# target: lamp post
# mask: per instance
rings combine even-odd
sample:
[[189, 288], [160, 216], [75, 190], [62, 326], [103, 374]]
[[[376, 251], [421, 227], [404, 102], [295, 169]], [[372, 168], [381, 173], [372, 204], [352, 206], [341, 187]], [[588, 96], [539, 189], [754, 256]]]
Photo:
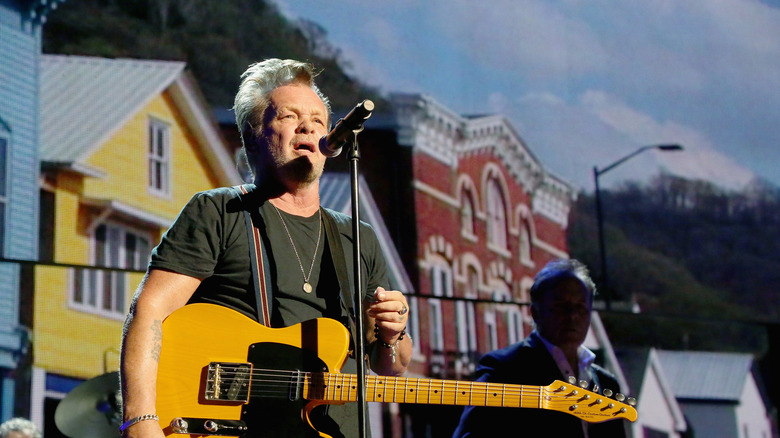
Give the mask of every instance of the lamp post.
[[606, 252], [604, 238], [604, 228], [601, 198], [600, 194], [599, 177], [603, 174], [613, 169], [626, 161], [643, 152], [651, 149], [655, 149], [663, 151], [679, 151], [684, 149], [680, 144], [659, 144], [643, 146], [603, 168], [593, 167], [593, 174], [595, 186], [595, 196], [597, 220], [599, 250], [601, 269], [601, 278], [602, 288], [604, 293], [606, 309], [611, 311], [611, 292], [609, 288], [608, 276], [606, 262]]

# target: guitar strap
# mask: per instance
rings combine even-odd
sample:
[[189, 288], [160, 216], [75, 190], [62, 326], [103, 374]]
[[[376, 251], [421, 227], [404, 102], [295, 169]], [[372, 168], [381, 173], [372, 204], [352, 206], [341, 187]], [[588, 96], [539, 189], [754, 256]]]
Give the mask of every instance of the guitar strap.
[[254, 208], [245, 196], [241, 196], [249, 194], [245, 184], [233, 187], [239, 192], [239, 198], [242, 202], [248, 237], [248, 243], [250, 254], [250, 264], [254, 281], [255, 296], [256, 302], [258, 322], [262, 325], [271, 327], [272, 299], [272, 289], [269, 285], [267, 279], [271, 279], [270, 268], [267, 254], [260, 235], [259, 228], [254, 225], [253, 214], [259, 215], [259, 210], [256, 205]]
[[341, 293], [341, 306], [343, 310], [348, 316], [351, 334], [356, 334], [356, 326], [352, 288], [352, 284], [346, 262], [346, 254], [343, 248], [340, 233], [336, 221], [331, 215], [327, 209], [322, 208], [327, 241], [328, 241], [335, 270]]

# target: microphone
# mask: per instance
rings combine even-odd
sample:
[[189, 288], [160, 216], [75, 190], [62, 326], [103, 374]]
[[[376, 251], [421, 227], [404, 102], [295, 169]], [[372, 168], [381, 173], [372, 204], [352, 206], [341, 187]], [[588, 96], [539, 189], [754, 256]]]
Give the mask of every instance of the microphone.
[[326, 157], [334, 157], [340, 154], [343, 146], [350, 138], [353, 132], [362, 129], [363, 124], [371, 115], [374, 108], [374, 103], [367, 99], [358, 104], [343, 118], [338, 121], [333, 129], [326, 136], [322, 137], [319, 144], [320, 150]]

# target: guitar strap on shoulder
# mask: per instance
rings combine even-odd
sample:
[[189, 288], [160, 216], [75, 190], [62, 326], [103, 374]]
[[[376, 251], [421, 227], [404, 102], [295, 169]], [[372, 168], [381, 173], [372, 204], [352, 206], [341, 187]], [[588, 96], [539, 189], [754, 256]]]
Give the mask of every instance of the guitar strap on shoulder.
[[[341, 240], [341, 236], [335, 220], [327, 209], [321, 207], [323, 212], [323, 218], [325, 226], [326, 236], [330, 245], [331, 254], [341, 293], [341, 304], [342, 308], [348, 316], [350, 324], [350, 333], [354, 335], [356, 333], [355, 308], [353, 298], [352, 284], [347, 267], [346, 256]], [[358, 288], [362, 287], [358, 285]]]
[[239, 193], [239, 198], [242, 203], [247, 232], [249, 250], [250, 254], [250, 263], [255, 292], [256, 306], [258, 322], [262, 325], [271, 327], [272, 288], [268, 284], [268, 279], [271, 278], [269, 268], [268, 257], [258, 228], [253, 219], [253, 213], [259, 214], [258, 206], [253, 206], [243, 195], [247, 195], [248, 191], [245, 185], [240, 185], [234, 187]]

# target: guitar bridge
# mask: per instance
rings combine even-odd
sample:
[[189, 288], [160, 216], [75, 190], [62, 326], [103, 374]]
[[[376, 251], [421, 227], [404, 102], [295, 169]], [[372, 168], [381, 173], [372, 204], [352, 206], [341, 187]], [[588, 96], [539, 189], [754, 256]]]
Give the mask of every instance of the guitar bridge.
[[204, 396], [206, 400], [213, 401], [236, 402], [248, 403], [251, 385], [252, 363], [238, 363], [212, 362], [208, 365], [207, 372], [205, 390]]

